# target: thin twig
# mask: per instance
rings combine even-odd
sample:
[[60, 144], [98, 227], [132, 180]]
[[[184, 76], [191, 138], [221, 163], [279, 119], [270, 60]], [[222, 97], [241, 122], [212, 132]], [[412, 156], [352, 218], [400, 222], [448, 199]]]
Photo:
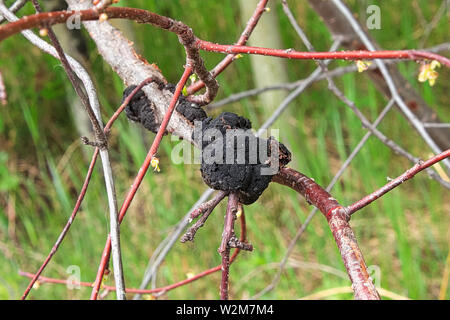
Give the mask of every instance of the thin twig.
[[[99, 148], [102, 161], [105, 165], [103, 166], [104, 176], [109, 204], [110, 232], [112, 247], [113, 265], [114, 271], [113, 273], [117, 288], [116, 295], [118, 300], [125, 300], [125, 281], [124, 277], [120, 241], [120, 229], [118, 221], [118, 217], [117, 202], [114, 181], [107, 148], [107, 140], [101, 124], [101, 115], [97, 119], [88, 100], [76, 79], [74, 73], [60, 44], [56, 36], [51, 27], [47, 27], [48, 35], [56, 51], [70, 81], [81, 101], [91, 121], [96, 139], [94, 145]], [[42, 12], [41, 8], [37, 0], [31, 0], [38, 14]]]
[[[218, 266], [211, 268], [200, 273], [194, 276], [176, 283], [162, 287], [158, 288], [150, 289], [139, 289], [127, 288], [126, 291], [128, 293], [134, 293], [138, 295], [145, 294], [160, 293], [160, 294], [164, 293], [197, 280], [220, 270], [222, 266], [218, 264]], [[87, 282], [82, 282], [44, 277], [40, 276], [37, 280], [40, 282], [45, 283], [63, 284], [67, 285], [69, 283], [73, 285], [78, 285], [86, 287], [92, 287], [94, 284]], [[246, 225], [245, 214], [243, 211], [240, 217], [241, 232], [240, 235], [240, 242], [245, 244], [246, 238]], [[19, 271], [19, 275], [23, 276], [34, 279], [35, 275], [27, 272]], [[230, 260], [230, 263], [234, 262], [240, 251], [239, 248], [234, 251], [232, 256]], [[104, 285], [103, 288], [110, 291], [115, 291], [116, 287]]]
[[[9, 8], [9, 11], [13, 13], [15, 13], [19, 10], [26, 4], [28, 0], [18, 0], [12, 4]], [[2, 14], [0, 14], [0, 24], [6, 21], [8, 20], [4, 18]]]
[[288, 186], [304, 196], [307, 201], [319, 209], [326, 218], [334, 237], [349, 276], [356, 299], [371, 300], [379, 300], [380, 298], [372, 281], [367, 271], [367, 267], [352, 230], [348, 222], [349, 218], [344, 209], [329, 193], [312, 180], [301, 173], [289, 168], [282, 168], [278, 174], [273, 177], [273, 181]]
[[205, 223], [209, 216], [217, 205], [221, 202], [224, 197], [228, 194], [228, 192], [222, 191], [218, 191], [214, 198], [209, 201], [202, 204], [190, 214], [190, 220], [194, 219], [201, 215], [202, 215], [194, 225], [190, 228], [188, 230], [183, 236], [180, 240], [183, 243], [189, 241], [193, 241], [196, 233]]
[[[26, 298], [29, 292], [38, 278], [42, 273], [58, 249], [68, 232], [75, 219], [87, 191], [87, 190], [99, 152], [98, 146], [94, 151], [88, 171], [85, 178], [85, 181], [81, 189], [72, 213], [54, 245], [51, 250], [49, 254], [32, 279], [22, 297], [22, 300]], [[120, 114], [128, 104], [136, 93], [145, 85], [151, 82], [153, 80], [151, 78], [144, 81], [140, 84], [130, 93], [107, 123], [104, 129], [105, 134], [110, 130], [113, 124], [116, 120]]]
[[[155, 251], [150, 258], [146, 268], [144, 274], [143, 278], [139, 287], [140, 289], [144, 289], [147, 287], [151, 280], [156, 278], [157, 271], [159, 267], [173, 246], [179, 238], [181, 234], [188, 224], [189, 224], [191, 212], [209, 198], [213, 194], [214, 190], [212, 189], [206, 189], [202, 194], [197, 201], [192, 207], [184, 216], [176, 226], [173, 232], [171, 233], [160, 243]], [[133, 299], [138, 301], [141, 297], [138, 293]]]
[[[102, 125], [101, 118], [100, 108], [94, 86], [90, 77], [84, 68], [75, 60], [69, 56], [67, 56], [70, 65], [84, 85], [89, 98], [90, 105], [92, 106], [97, 120], [100, 126]], [[108, 198], [110, 213], [117, 212], [115, 198], [114, 188], [111, 171], [111, 166], [109, 160], [108, 152], [105, 148], [104, 150], [100, 150]], [[22, 31], [22, 33], [30, 42], [45, 52], [49, 53], [56, 58], [59, 58], [57, 50], [46, 42], [41, 39], [29, 30]], [[2, 15], [10, 21], [18, 21], [17, 17], [7, 9], [2, 0], [0, 2], [0, 11]], [[27, 294], [23, 294], [25, 299]]]
[[0, 102], [2, 105], [6, 105], [7, 103], [7, 93], [3, 78], [1, 71], [0, 72]]
[[99, 148], [96, 148], [92, 157], [86, 177], [71, 215], [59, 236], [48, 255], [38, 270], [33, 276], [29, 284], [26, 289], [21, 298], [23, 301], [27, 296], [42, 273], [60, 246], [68, 232], [76, 217], [78, 212], [87, 190], [99, 152]]
[[[267, 91], [276, 90], [286, 90], [290, 91], [295, 89], [308, 79], [302, 79], [293, 82], [281, 83], [259, 88], [252, 89], [229, 95], [229, 96], [221, 100], [209, 104], [206, 108], [208, 110], [212, 110], [234, 102], [236, 102], [246, 98], [258, 95]], [[352, 72], [356, 72], [359, 68], [354, 64], [348, 66], [336, 68], [320, 74], [314, 81], [314, 82], [326, 79], [328, 77], [332, 78], [341, 76]], [[443, 51], [450, 50], [450, 43], [445, 43], [424, 49], [426, 51], [437, 53]], [[398, 63], [402, 60], [386, 60], [385, 63], [388, 64]], [[368, 70], [373, 70], [378, 67], [372, 63], [368, 68]], [[424, 124], [425, 128], [426, 124]]]
[[[96, 139], [95, 143], [101, 148], [106, 148], [107, 144], [106, 137], [102, 129], [98, 119], [97, 119], [93, 110], [86, 95], [82, 90], [79, 83], [76, 78], [74, 71], [73, 71], [56, 35], [53, 30], [50, 26], [46, 27], [49, 39], [51, 40], [52, 44], [56, 51], [59, 59], [69, 79], [85, 110], [88, 115], [92, 125]], [[37, 0], [31, 0], [35, 9], [37, 13], [42, 13], [42, 10]]]
[[[141, 23], [148, 23], [169, 31], [176, 33], [179, 37], [181, 43], [185, 46], [189, 58], [197, 61], [198, 50], [230, 54], [255, 54], [294, 59], [319, 60], [337, 59], [352, 60], [397, 59], [405, 59], [410, 60], [421, 59], [436, 60], [440, 62], [445, 66], [450, 67], [450, 59], [440, 55], [419, 50], [375, 50], [368, 46], [370, 51], [365, 50], [330, 52], [300, 52], [289, 49], [276, 49], [246, 46], [242, 45], [222, 45], [199, 39], [194, 36], [192, 30], [184, 24], [167, 17], [162, 16], [146, 10], [140, 9], [121, 7], [109, 7], [104, 12], [111, 18], [118, 18], [134, 20]], [[69, 11], [59, 11], [48, 13], [43, 13], [31, 16], [24, 17], [18, 21], [0, 27], [0, 41], [5, 39], [23, 30], [42, 25], [52, 25], [66, 22], [72, 15], [76, 14], [84, 21], [99, 20], [99, 13], [92, 9], [78, 11], [76, 13]], [[211, 84], [211, 96], [216, 88], [215, 80], [200, 62], [194, 71], [201, 77], [207, 77], [201, 80], [206, 83], [207, 87]]]

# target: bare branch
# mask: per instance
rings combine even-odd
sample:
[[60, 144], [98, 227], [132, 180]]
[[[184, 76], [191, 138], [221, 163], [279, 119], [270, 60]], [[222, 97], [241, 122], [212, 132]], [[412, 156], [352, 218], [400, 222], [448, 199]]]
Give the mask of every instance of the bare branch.
[[312, 180], [299, 172], [289, 168], [282, 168], [278, 174], [273, 177], [273, 181], [287, 186], [293, 189], [305, 197], [308, 203], [312, 204], [320, 210], [326, 218], [334, 237], [347, 271], [350, 278], [356, 299], [373, 300], [381, 299], [380, 298], [370, 277], [367, 271], [367, 267], [352, 230], [348, 223], [349, 217], [342, 206], [326, 191]]
[[222, 278], [220, 288], [220, 296], [222, 300], [228, 300], [229, 274], [230, 258], [229, 256], [230, 252], [230, 248], [229, 243], [234, 234], [234, 220], [236, 219], [236, 215], [238, 204], [238, 196], [234, 193], [230, 193], [228, 200], [228, 204], [225, 217], [224, 230], [222, 236], [222, 242], [218, 250], [222, 257]]
[[414, 166], [398, 177], [392, 180], [387, 184], [381, 188], [375, 191], [369, 195], [351, 205], [350, 205], [345, 208], [349, 215], [350, 215], [361, 209], [381, 197], [388, 192], [392, 190], [404, 182], [414, 177], [418, 173], [427, 168], [449, 157], [450, 155], [450, 149], [447, 150], [431, 158], [424, 162], [420, 161]]
[[[268, 0], [261, 0], [256, 7], [254, 13], [248, 21], [246, 26], [236, 44], [239, 45], [245, 45], [258, 22], [260, 18], [265, 11]], [[212, 77], [217, 77], [235, 58], [236, 54], [228, 54], [211, 72]], [[198, 81], [188, 87], [187, 91], [189, 95], [194, 93], [204, 87], [204, 83], [202, 81]]]

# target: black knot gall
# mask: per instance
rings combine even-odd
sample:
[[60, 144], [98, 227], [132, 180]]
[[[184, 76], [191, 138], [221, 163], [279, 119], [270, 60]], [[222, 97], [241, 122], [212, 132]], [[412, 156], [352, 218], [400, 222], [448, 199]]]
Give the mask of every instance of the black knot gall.
[[[185, 96], [181, 94], [178, 100], [178, 104], [177, 105], [176, 110], [192, 123], [195, 121], [200, 121], [204, 120], [207, 116], [206, 112], [199, 106], [195, 103], [189, 101]], [[170, 83], [169, 83], [163, 88], [173, 93], [175, 92], [175, 85]]]

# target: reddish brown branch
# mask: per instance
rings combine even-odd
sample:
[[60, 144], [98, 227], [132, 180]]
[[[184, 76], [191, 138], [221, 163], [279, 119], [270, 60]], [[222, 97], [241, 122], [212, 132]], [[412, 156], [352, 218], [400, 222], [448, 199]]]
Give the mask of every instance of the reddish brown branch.
[[[127, 288], [126, 291], [128, 293], [143, 294], [162, 293], [166, 292], [195, 281], [208, 275], [216, 272], [222, 269], [222, 265], [218, 265], [218, 266], [211, 268], [200, 273], [194, 276], [176, 283], [162, 287], [153, 289], [141, 289]], [[77, 282], [40, 276], [36, 280], [42, 283], [65, 284], [79, 285], [85, 287], [93, 287], [94, 283], [84, 282]], [[245, 215], [243, 211], [240, 217], [241, 232], [239, 241], [242, 243], [245, 243], [246, 237], [246, 224]], [[27, 277], [33, 279], [36, 275], [27, 272], [19, 271], [19, 275]], [[230, 260], [230, 264], [235, 260], [241, 249], [234, 250], [234, 252]], [[110, 291], [115, 291], [116, 287], [104, 285], [103, 288]]]
[[1, 71], [0, 72], [0, 102], [2, 105], [6, 105], [7, 103], [7, 96], [6, 87], [5, 87]]
[[[332, 52], [300, 52], [289, 49], [286, 50], [244, 46], [240, 45], [221, 45], [195, 38], [191, 29], [182, 23], [146, 10], [122, 7], [110, 7], [102, 11], [107, 14], [109, 18], [117, 18], [134, 20], [139, 23], [147, 23], [175, 33], [179, 36], [180, 40], [185, 47], [188, 54], [193, 60], [197, 59], [198, 49], [203, 50], [231, 54], [256, 54], [295, 59], [318, 59], [322, 60], [329, 59], [359, 60], [386, 59], [420, 59], [437, 60], [448, 67], [450, 67], [450, 59], [439, 55], [438, 54], [415, 50], [390, 50], [370, 51], [364, 50]], [[16, 21], [0, 27], [0, 41], [23, 30], [35, 27], [44, 27], [65, 22], [73, 15], [78, 15], [81, 20], [86, 21], [99, 19], [100, 12], [93, 9], [75, 11], [59, 11], [32, 15], [24, 17]], [[207, 70], [196, 69], [205, 67], [200, 63], [194, 70], [199, 76], [204, 75], [208, 79], [201, 79], [208, 85], [209, 82], [214, 80]]]
[[92, 157], [86, 177], [79, 195], [71, 215], [53, 247], [52, 248], [49, 254], [36, 273], [32, 278], [29, 284], [20, 299], [25, 300], [29, 293], [33, 286], [40, 276], [58, 249], [68, 232], [71, 226], [75, 219], [86, 193], [95, 165], [99, 152], [99, 148], [96, 148]]
[[196, 233], [205, 223], [209, 216], [215, 208], [222, 200], [228, 193], [223, 191], [219, 191], [214, 198], [202, 204], [190, 214], [190, 220], [194, 219], [201, 215], [202, 215], [194, 225], [187, 230], [180, 240], [183, 243], [189, 241], [193, 241]]
[[356, 299], [371, 300], [378, 300], [380, 297], [367, 271], [366, 263], [360, 250], [353, 232], [348, 222], [349, 216], [341, 205], [325, 190], [311, 179], [304, 175], [290, 168], [282, 168], [278, 174], [274, 176], [273, 181], [290, 187], [300, 193], [311, 204], [318, 208], [326, 218], [336, 242], [351, 282], [354, 293]]
[[404, 182], [414, 177], [418, 173], [427, 168], [446, 158], [450, 156], [450, 149], [449, 149], [431, 158], [424, 162], [419, 162], [410, 169], [398, 177], [392, 180], [381, 188], [366, 196], [360, 200], [346, 207], [345, 206], [345, 211], [350, 215], [363, 208], [398, 186]]
[[[193, 69], [191, 65], [187, 63], [183, 74], [178, 83], [175, 91], [163, 120], [150, 149], [137, 175], [134, 180], [133, 184], [126, 197], [119, 212], [119, 224], [123, 221], [125, 215], [147, 171], [150, 166], [151, 162], [157, 151], [165, 131], [167, 127], [176, 105], [182, 89], [190, 75]], [[102, 256], [93, 290], [90, 298], [94, 300], [98, 298], [98, 294], [106, 267], [110, 257], [111, 247], [111, 237], [108, 235]]]
[[287, 50], [245, 46], [235, 45], [221, 45], [198, 39], [196, 43], [197, 47], [202, 50], [230, 54], [230, 53], [237, 54], [253, 54], [285, 58], [294, 59], [319, 60], [337, 59], [348, 60], [362, 60], [385, 59], [407, 59], [411, 60], [420, 59], [437, 60], [448, 67], [450, 67], [450, 59], [436, 54], [422, 51], [412, 50], [389, 50], [369, 51], [365, 50], [347, 51], [323, 52], [301, 52], [288, 49]]
[[228, 300], [229, 275], [230, 257], [230, 248], [229, 243], [234, 234], [234, 221], [236, 218], [236, 214], [238, 206], [238, 196], [234, 193], [230, 193], [228, 199], [228, 203], [225, 217], [224, 230], [222, 236], [222, 242], [218, 250], [222, 258], [222, 278], [220, 288], [220, 296], [222, 300]]

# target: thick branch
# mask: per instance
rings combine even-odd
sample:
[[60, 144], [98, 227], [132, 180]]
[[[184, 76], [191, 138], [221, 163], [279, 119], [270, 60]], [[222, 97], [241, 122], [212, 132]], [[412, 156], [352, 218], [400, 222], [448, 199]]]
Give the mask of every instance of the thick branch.
[[[343, 46], [351, 50], [363, 49], [367, 49], [358, 35], [348, 22], [344, 15], [338, 9], [335, 1], [312, 0], [308, 0], [313, 9], [321, 16], [333, 36], [343, 40]], [[441, 121], [434, 110], [428, 106], [422, 98], [401, 74], [395, 65], [388, 65], [387, 69], [392, 78], [396, 88], [398, 88], [398, 93], [412, 112], [423, 122], [439, 122]], [[450, 129], [438, 128], [427, 128], [426, 130], [435, 141], [440, 148], [444, 150], [449, 147], [450, 135]], [[378, 89], [386, 96], [390, 99], [391, 93], [379, 69], [371, 69], [368, 74]], [[368, 32], [360, 25], [361, 30], [377, 49], [381, 48], [370, 36]]]

